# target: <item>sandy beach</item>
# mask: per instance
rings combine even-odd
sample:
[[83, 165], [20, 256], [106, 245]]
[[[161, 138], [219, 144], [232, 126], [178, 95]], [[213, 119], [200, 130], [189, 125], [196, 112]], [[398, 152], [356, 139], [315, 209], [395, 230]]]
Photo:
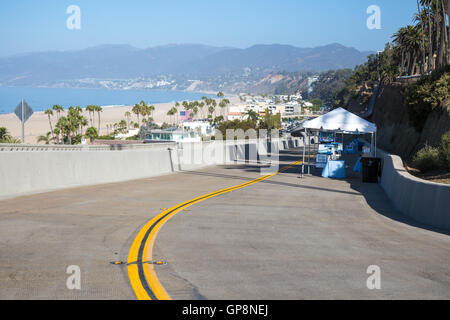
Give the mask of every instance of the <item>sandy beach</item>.
[[[35, 112], [25, 124], [25, 143], [30, 144], [37, 144], [37, 140], [40, 135], [44, 135], [50, 131], [48, 116], [43, 113], [45, 112]], [[133, 106], [125, 106], [121, 107], [105, 107], [100, 115], [101, 121], [100, 135], [107, 135], [107, 125], [112, 125], [119, 122], [121, 120], [126, 120], [125, 112], [129, 111], [131, 114], [131, 121], [137, 122], [137, 116], [131, 110]], [[11, 135], [17, 138], [21, 138], [21, 123], [15, 114], [11, 113], [12, 114], [4, 114], [0, 115], [0, 127], [6, 127]], [[176, 104], [172, 102], [173, 103], [168, 103], [154, 104], [155, 108], [153, 115], [153, 117], [156, 123], [161, 124], [164, 122], [169, 122], [168, 110]], [[233, 97], [226, 97], [230, 100], [231, 104], [236, 104], [240, 99], [235, 96]], [[56, 112], [51, 119], [52, 121], [52, 126], [54, 127], [57, 121]], [[95, 114], [94, 128], [98, 126], [98, 121], [97, 114]], [[89, 113], [83, 110], [83, 115], [89, 120]], [[178, 110], [182, 111], [184, 107], [180, 106]], [[215, 109], [219, 112], [219, 106]], [[142, 116], [140, 116], [140, 120], [142, 121]]]

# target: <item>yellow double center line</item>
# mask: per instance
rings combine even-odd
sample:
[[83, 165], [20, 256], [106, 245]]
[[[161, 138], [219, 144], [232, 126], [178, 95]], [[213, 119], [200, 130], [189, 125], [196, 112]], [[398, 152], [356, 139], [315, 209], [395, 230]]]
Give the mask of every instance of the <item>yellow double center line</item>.
[[127, 263], [128, 273], [131, 285], [136, 295], [139, 300], [170, 300], [170, 297], [160, 282], [156, 274], [153, 264], [146, 264], [145, 261], [152, 261], [152, 256], [153, 246], [157, 235], [162, 226], [173, 216], [182, 210], [197, 203], [216, 196], [252, 185], [272, 177], [287, 170], [292, 167], [301, 163], [301, 161], [297, 161], [281, 169], [276, 173], [263, 176], [257, 179], [235, 186], [219, 190], [187, 201], [166, 210], [155, 217], [148, 222], [144, 226], [139, 232], [134, 240], [129, 252]]

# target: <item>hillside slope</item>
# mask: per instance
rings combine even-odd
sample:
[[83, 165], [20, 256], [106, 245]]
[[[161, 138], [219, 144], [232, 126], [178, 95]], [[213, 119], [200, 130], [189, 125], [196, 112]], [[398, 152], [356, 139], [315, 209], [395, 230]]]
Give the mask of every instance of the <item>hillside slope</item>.
[[[422, 148], [427, 144], [434, 146], [438, 146], [443, 134], [450, 130], [450, 100], [445, 101], [441, 107], [434, 110], [428, 115], [423, 129], [419, 131], [410, 123], [402, 92], [407, 85], [399, 82], [394, 82], [390, 84], [383, 84], [380, 89], [375, 106], [374, 112], [368, 120], [376, 123], [378, 128], [377, 141], [380, 148], [386, 151], [400, 156], [405, 160], [410, 160], [418, 150]], [[361, 104], [360, 99], [351, 97], [349, 101], [347, 108], [353, 112], [363, 111], [367, 107], [367, 103]]]

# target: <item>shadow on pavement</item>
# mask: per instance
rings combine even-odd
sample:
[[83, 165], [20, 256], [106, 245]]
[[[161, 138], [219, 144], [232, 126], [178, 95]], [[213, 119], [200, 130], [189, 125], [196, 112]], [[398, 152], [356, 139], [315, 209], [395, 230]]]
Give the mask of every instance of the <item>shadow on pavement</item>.
[[[446, 230], [430, 226], [416, 221], [403, 214], [396, 209], [379, 184], [363, 183], [361, 173], [357, 173], [353, 172], [353, 167], [358, 158], [358, 155], [347, 155], [343, 158], [346, 162], [347, 179], [342, 181], [346, 181], [355, 192], [352, 192], [327, 188], [270, 180], [264, 180], [258, 183], [268, 184], [296, 188], [304, 189], [363, 196], [367, 203], [375, 212], [388, 218], [411, 226], [443, 234], [450, 235], [450, 230]], [[235, 165], [221, 166], [221, 168], [228, 170], [242, 170], [253, 173], [260, 173], [263, 166], [268, 167], [268, 164], [247, 163], [244, 161], [238, 161]], [[186, 174], [208, 176], [245, 181], [251, 181], [255, 177], [245, 177], [240, 175], [195, 171], [182, 171], [181, 174]], [[281, 168], [289, 164], [301, 159], [301, 151], [297, 149], [293, 151], [282, 151], [279, 158]], [[301, 165], [297, 165], [286, 170], [281, 174], [295, 175], [300, 178]], [[310, 170], [311, 176], [321, 177], [322, 170], [311, 166]]]
[[450, 230], [447, 230], [427, 225], [419, 222], [405, 215], [395, 208], [393, 204], [379, 184], [373, 183], [363, 183], [362, 180], [353, 180], [351, 183], [351, 188], [356, 191], [363, 195], [368, 205], [374, 210], [381, 215], [393, 220], [415, 227], [439, 233], [446, 235], [450, 235]]

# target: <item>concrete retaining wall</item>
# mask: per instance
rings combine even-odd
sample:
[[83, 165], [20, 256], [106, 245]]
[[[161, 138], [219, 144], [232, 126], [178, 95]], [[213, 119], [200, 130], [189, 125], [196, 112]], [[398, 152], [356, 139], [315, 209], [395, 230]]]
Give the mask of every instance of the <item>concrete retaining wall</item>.
[[[248, 159], [256, 151], [256, 142], [249, 140], [235, 142], [231, 141], [224, 144], [215, 142], [186, 144], [166, 143], [131, 145], [97, 146], [57, 146], [35, 145], [0, 145], [0, 198], [17, 196], [22, 194], [40, 192], [63, 188], [124, 181], [162, 175], [183, 170], [191, 170], [213, 165], [219, 165]], [[273, 140], [280, 150], [302, 145], [302, 141], [298, 138]], [[257, 158], [266, 159], [258, 153]]]
[[450, 230], [450, 185], [435, 183], [420, 179], [413, 176], [407, 172], [400, 157], [386, 153], [378, 149], [376, 155], [382, 159], [383, 168], [382, 172], [381, 185], [387, 195], [392, 201], [398, 210], [417, 221], [435, 227]]

